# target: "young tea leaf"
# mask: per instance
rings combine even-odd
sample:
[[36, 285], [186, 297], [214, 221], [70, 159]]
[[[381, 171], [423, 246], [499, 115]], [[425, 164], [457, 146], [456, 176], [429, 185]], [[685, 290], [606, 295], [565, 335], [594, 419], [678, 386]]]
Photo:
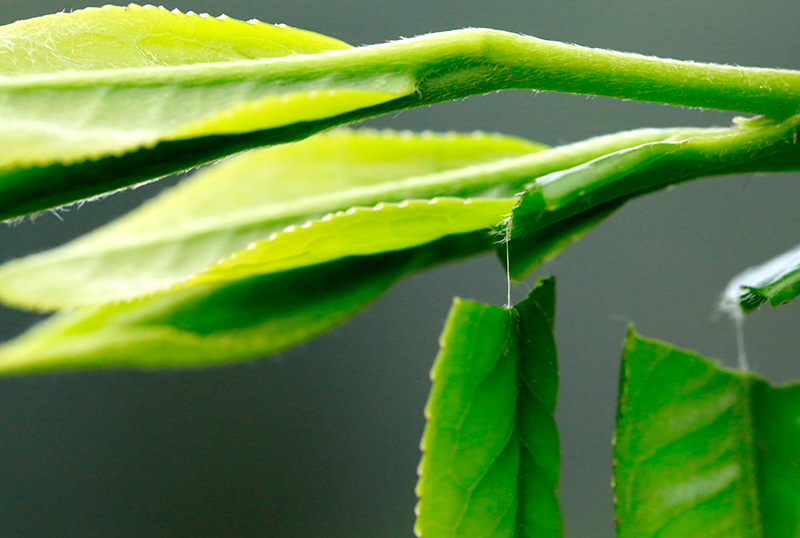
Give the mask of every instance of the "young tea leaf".
[[[436, 196], [513, 195], [516, 189], [506, 189], [485, 177], [480, 181], [468, 181], [464, 173], [477, 167], [537, 155], [544, 146], [514, 138], [482, 134], [420, 134], [342, 129], [318, 135], [298, 143], [249, 152], [200, 171], [176, 187], [116, 221], [59, 248], [0, 266], [0, 299], [19, 307], [48, 310], [126, 300], [178, 284], [251, 244], [293, 225], [299, 226], [334, 212], [386, 203], [398, 203], [410, 198], [429, 199]], [[317, 222], [312, 230], [304, 229], [278, 240], [291, 249], [296, 237], [302, 237], [305, 245], [337, 223], [352, 221], [338, 218], [331, 222]], [[393, 209], [387, 207], [385, 213], [373, 213], [371, 218], [380, 219]], [[349, 250], [342, 242], [342, 255]]]
[[421, 445], [423, 454], [419, 470], [416, 532], [422, 538], [520, 537], [543, 538], [562, 536], [562, 523], [556, 495], [560, 463], [558, 434], [553, 417], [557, 388], [557, 365], [552, 330], [554, 310], [554, 285], [552, 279], [541, 282], [527, 299], [511, 310], [456, 299], [441, 339], [441, 349], [432, 371], [433, 388], [425, 411], [427, 422]]
[[[316, 130], [311, 125], [289, 126], [316, 122], [395, 99], [413, 91], [413, 81], [400, 77], [382, 76], [353, 81], [266, 80], [255, 72], [248, 77], [227, 73], [231, 66], [254, 65], [285, 57], [348, 49], [349, 45], [334, 39], [293, 28], [173, 12], [151, 6], [130, 5], [126, 7], [107, 6], [37, 18], [0, 27], [0, 118], [0, 220], [77, 200], [182, 169], [256, 145], [301, 138]], [[246, 141], [240, 135], [259, 132]]]
[[389, 112], [503, 89], [524, 88], [595, 94], [692, 106], [711, 107], [784, 118], [798, 109], [800, 72], [675, 61], [582, 47], [488, 29], [470, 29], [432, 34], [385, 44], [352, 48], [336, 40], [297, 30], [168, 12], [156, 8], [131, 5], [87, 10], [23, 21], [0, 28], [0, 41], [6, 60], [0, 62], [0, 220], [108, 192], [251, 148], [301, 139], [330, 127]]
[[[521, 239], [530, 234], [539, 232], [556, 223], [604, 205], [609, 208], [614, 204], [620, 204], [634, 196], [645, 194], [672, 184], [705, 176], [762, 171], [786, 171], [800, 169], [800, 155], [794, 142], [800, 122], [800, 114], [781, 122], [753, 121], [732, 129], [710, 129], [704, 132], [676, 134], [672, 137], [619, 150], [579, 165], [540, 177], [529, 186], [514, 210], [511, 225], [511, 239]], [[534, 264], [527, 263], [523, 254], [520, 267], [514, 269], [515, 274], [523, 277], [527, 267]]]
[[614, 478], [619, 538], [690, 538], [712, 536], [739, 538], [798, 538], [800, 532], [800, 384], [774, 387], [752, 374], [725, 369], [695, 354], [677, 349], [664, 343], [644, 339], [630, 331], [623, 356], [615, 451]]
[[800, 246], [793, 249], [774, 258], [761, 265], [749, 269], [732, 279], [726, 289], [720, 306], [724, 310], [735, 312], [751, 312], [767, 302], [774, 307], [792, 300], [800, 294]]
[[[298, 143], [250, 152], [201, 171], [171, 190], [115, 222], [59, 248], [0, 266], [0, 299], [15, 306], [44, 310], [126, 300], [177, 284], [250, 244], [290, 225], [300, 225], [311, 219], [357, 206], [439, 196], [512, 196], [533, 178], [627, 147], [695, 130], [643, 129], [604, 136], [547, 150], [541, 145], [514, 138], [480, 134], [417, 134], [344, 129], [321, 134]], [[562, 245], [579, 232], [548, 229], [543, 241], [513, 249], [512, 264], [519, 264], [535, 252], [554, 253], [553, 242]]]
[[513, 205], [515, 199], [444, 199], [406, 202], [350, 211], [281, 232], [180, 284], [134, 300], [59, 315], [0, 348], [0, 374], [63, 368], [113, 367], [169, 367], [212, 364], [267, 355], [302, 342], [348, 318], [407, 272], [488, 249], [492, 240], [487, 230], [500, 221]]
[[288, 272], [251, 278], [224, 284], [195, 286], [115, 305], [55, 315], [16, 339], [0, 346], [0, 375], [70, 369], [107, 368], [173, 368], [187, 366], [205, 366], [272, 354], [302, 342], [334, 326], [357, 312], [418, 263], [420, 254], [392, 253], [364, 258], [354, 258]]

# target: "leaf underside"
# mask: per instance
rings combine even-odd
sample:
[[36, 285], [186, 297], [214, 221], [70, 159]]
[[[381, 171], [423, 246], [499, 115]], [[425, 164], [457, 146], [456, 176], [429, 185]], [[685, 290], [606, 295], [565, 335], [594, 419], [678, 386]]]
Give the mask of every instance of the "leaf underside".
[[720, 305], [723, 310], [732, 311], [751, 312], [767, 302], [774, 307], [791, 301], [800, 295], [800, 245], [758, 266], [748, 269], [732, 279], [725, 291]]
[[698, 538], [708, 536], [722, 536], [734, 538], [797, 538], [800, 533], [800, 385], [774, 387], [755, 375], [722, 368], [704, 358], [657, 341], [646, 340], [631, 332], [628, 336], [623, 357], [615, 450], [614, 474], [618, 536], [622, 538]]
[[559, 439], [553, 416], [558, 382], [556, 357], [552, 331], [554, 308], [554, 282], [544, 279], [528, 298], [511, 310], [456, 299], [441, 339], [441, 349], [432, 371], [433, 388], [425, 412], [428, 420], [421, 444], [423, 454], [419, 470], [416, 532], [422, 538], [453, 537], [521, 537], [542, 538], [562, 536], [562, 523], [556, 495], [559, 471]]
[[279, 233], [175, 286], [134, 300], [60, 314], [0, 348], [0, 372], [17, 372], [69, 368], [104, 367], [166, 367], [200, 365], [252, 358], [277, 352], [312, 337], [351, 316], [400, 277], [413, 270], [489, 249], [492, 239], [486, 231], [502, 219], [514, 203], [514, 199], [472, 199], [446, 198], [383, 205], [345, 212]]

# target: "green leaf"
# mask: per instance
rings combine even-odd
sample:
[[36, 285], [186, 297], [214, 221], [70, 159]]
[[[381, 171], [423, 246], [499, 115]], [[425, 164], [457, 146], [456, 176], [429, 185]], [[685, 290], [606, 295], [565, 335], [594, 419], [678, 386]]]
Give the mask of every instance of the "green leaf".
[[800, 245], [770, 260], [759, 266], [753, 267], [743, 272], [731, 280], [725, 291], [720, 305], [722, 309], [733, 313], [753, 311], [768, 301], [773, 307], [789, 302], [800, 294]]
[[475, 199], [441, 198], [350, 210], [275, 234], [185, 282], [138, 299], [59, 315], [0, 348], [0, 372], [8, 373], [65, 368], [108, 367], [159, 367], [203, 365], [268, 355], [304, 341], [348, 318], [406, 272], [489, 249], [492, 237], [485, 231], [501, 220], [514, 204], [514, 199]]
[[[318, 121], [395, 99], [413, 91], [413, 82], [399, 77], [375, 77], [354, 82], [267, 81], [255, 74], [247, 77], [229, 75], [225, 69], [296, 55], [307, 55], [350, 48], [338, 40], [293, 28], [184, 14], [150, 6], [106, 6], [28, 20], [0, 27], [0, 45], [4, 51], [0, 65], [0, 218], [6, 218], [84, 198], [204, 162], [248, 147], [306, 136], [307, 126], [287, 131], [270, 141], [265, 132], [300, 123]], [[236, 135], [261, 132], [247, 142]]]
[[800, 122], [800, 114], [780, 123], [761, 119], [748, 121], [740, 120], [743, 125], [730, 129], [719, 129], [676, 134], [669, 138], [619, 150], [582, 164], [537, 178], [528, 188], [513, 212], [511, 235], [512, 239], [521, 238], [551, 225], [605, 204], [622, 203], [631, 197], [655, 191], [670, 185], [704, 176], [763, 171], [786, 171], [800, 169], [800, 152], [794, 142]]
[[554, 284], [552, 280], [541, 281], [528, 298], [511, 310], [456, 299], [441, 339], [441, 349], [432, 371], [433, 388], [425, 412], [428, 420], [421, 444], [423, 455], [420, 466], [416, 531], [421, 538], [453, 537], [521, 537], [542, 538], [562, 536], [562, 524], [556, 493], [560, 464], [558, 432], [553, 418], [557, 388], [557, 365], [552, 330], [554, 307]]
[[[344, 129], [321, 134], [299, 143], [250, 152], [201, 171], [170, 191], [115, 222], [59, 248], [0, 266], [0, 299], [15, 306], [45, 310], [125, 300], [174, 285], [250, 244], [290, 225], [356, 206], [439, 196], [509, 196], [519, 191], [531, 178], [569, 167], [618, 149], [696, 130], [644, 129], [604, 136], [547, 150], [537, 144], [513, 138], [478, 134], [416, 134]], [[522, 263], [532, 252], [540, 252], [559, 237], [575, 237], [566, 232], [547, 229], [542, 241], [513, 250], [512, 263]]]
[[56, 315], [18, 338], [0, 347], [0, 373], [11, 374], [67, 369], [108, 368], [162, 368], [209, 365], [271, 354], [295, 345], [332, 327], [357, 312], [388, 287], [405, 272], [415, 267], [416, 257], [393, 253], [364, 259], [354, 258], [288, 272], [217, 285], [194, 286], [126, 303]]
[[526, 88], [607, 95], [616, 97], [719, 108], [783, 118], [797, 110], [800, 99], [800, 73], [784, 70], [757, 69], [667, 60], [569, 45], [488, 29], [470, 29], [427, 35], [385, 44], [354, 48], [329, 38], [298, 30], [166, 12], [157, 8], [128, 5], [43, 17], [0, 27], [0, 41], [6, 60], [0, 62], [0, 220], [108, 192], [247, 149], [301, 139], [330, 127], [389, 112], [503, 89]]
[[[512, 195], [514, 191], [484, 180], [473, 183], [453, 172], [524, 156], [534, 157], [544, 146], [514, 138], [476, 133], [469, 135], [338, 130], [312, 137], [299, 143], [249, 152], [205, 169], [136, 210], [110, 224], [61, 247], [0, 266], [0, 298], [12, 305], [37, 309], [56, 309], [126, 300], [178, 284], [253, 243], [293, 225], [299, 226], [337, 211], [416, 198], [494, 194]], [[276, 242], [287, 246], [287, 253], [327, 233], [330, 227], [352, 220], [336, 218], [333, 222], [317, 222], [312, 230], [298, 230], [299, 234], [283, 234]], [[370, 216], [378, 227], [389, 225], [381, 220], [395, 209], [389, 207]], [[292, 246], [295, 237], [305, 237], [304, 242]], [[341, 255], [356, 253], [344, 246]]]
[[[531, 273], [542, 264], [551, 260], [567, 247], [580, 239], [629, 200], [625, 198], [605, 203], [578, 214], [539, 228], [535, 228], [526, 235], [509, 239], [497, 245], [496, 252], [503, 263], [508, 266], [509, 276], [513, 279], [519, 281]], [[514, 234], [508, 234], [509, 238]]]
[[661, 342], [644, 339], [630, 331], [623, 357], [617, 425], [614, 473], [618, 534], [619, 538], [689, 538], [711, 536], [738, 538], [797, 538], [800, 534], [800, 384], [774, 387], [753, 374], [725, 369], [693, 353], [682, 351]]

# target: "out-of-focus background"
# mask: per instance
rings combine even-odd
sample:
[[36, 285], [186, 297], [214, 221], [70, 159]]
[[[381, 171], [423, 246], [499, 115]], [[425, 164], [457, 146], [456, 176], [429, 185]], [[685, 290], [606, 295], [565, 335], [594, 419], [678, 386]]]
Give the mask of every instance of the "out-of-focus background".
[[[437, 350], [437, 339], [453, 295], [501, 304], [505, 301], [505, 276], [496, 258], [491, 255], [407, 277], [354, 320], [311, 342], [277, 357], [212, 369], [171, 372], [113, 371], [0, 379], [0, 534], [3, 538], [120, 537], [162, 537], [391, 538], [412, 536], [415, 474], [430, 367]], [[634, 201], [539, 272], [558, 276], [557, 329], [562, 385], [557, 416], [561, 430], [563, 462], [561, 496], [568, 538], [610, 538], [614, 534], [611, 477], [612, 440], [620, 349], [626, 325], [633, 321], [640, 332], [735, 363], [735, 337], [730, 321], [715, 318], [715, 303], [731, 276], [799, 243], [800, 174], [708, 178]], [[374, 2], [366, 1], [174, 0], [167, 7], [278, 22], [325, 33], [355, 44], [369, 44], [429, 32], [471, 26], [493, 27], [563, 41], [676, 58], [797, 69], [799, 3], [795, 0], [704, 0], [640, 1], [491, 0]], [[477, 97], [366, 122], [370, 126], [416, 129], [499, 131], [555, 145], [637, 126], [728, 125], [732, 114], [569, 95], [516, 91]], [[0, 229], [0, 261], [54, 246], [113, 218], [169, 184], [168, 180], [69, 211], [61, 221], [51, 214]], [[778, 383], [800, 375], [797, 357], [800, 305], [755, 313], [744, 326], [752, 368]], [[0, 5], [1, 23], [86, 6], [72, 0], [4, 0]], [[23, 332], [38, 316], [5, 309], [0, 310], [0, 339]], [[513, 292], [518, 301], [529, 287], [520, 284]]]

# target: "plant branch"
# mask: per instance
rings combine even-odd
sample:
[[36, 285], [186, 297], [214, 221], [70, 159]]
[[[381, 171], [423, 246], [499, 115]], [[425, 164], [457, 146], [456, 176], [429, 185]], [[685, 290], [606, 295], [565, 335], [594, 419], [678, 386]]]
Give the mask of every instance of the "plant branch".
[[735, 111], [783, 118], [800, 109], [800, 71], [746, 67], [673, 60], [573, 45], [490, 29], [465, 29], [425, 35], [393, 42], [324, 53], [277, 58], [182, 66], [137, 68], [77, 72], [71, 77], [64, 74], [0, 77], [0, 91], [54, 87], [65, 89], [111, 84], [116, 87], [160, 85], [167, 83], [195, 84], [232, 82], [250, 79], [262, 83], [297, 84], [345, 87], [371, 80], [374, 88], [379, 88], [381, 80], [388, 86], [400, 79], [413, 81], [417, 89], [416, 95], [399, 99], [394, 108], [404, 108], [459, 98], [504, 89], [529, 89], [599, 95], [685, 106]]

